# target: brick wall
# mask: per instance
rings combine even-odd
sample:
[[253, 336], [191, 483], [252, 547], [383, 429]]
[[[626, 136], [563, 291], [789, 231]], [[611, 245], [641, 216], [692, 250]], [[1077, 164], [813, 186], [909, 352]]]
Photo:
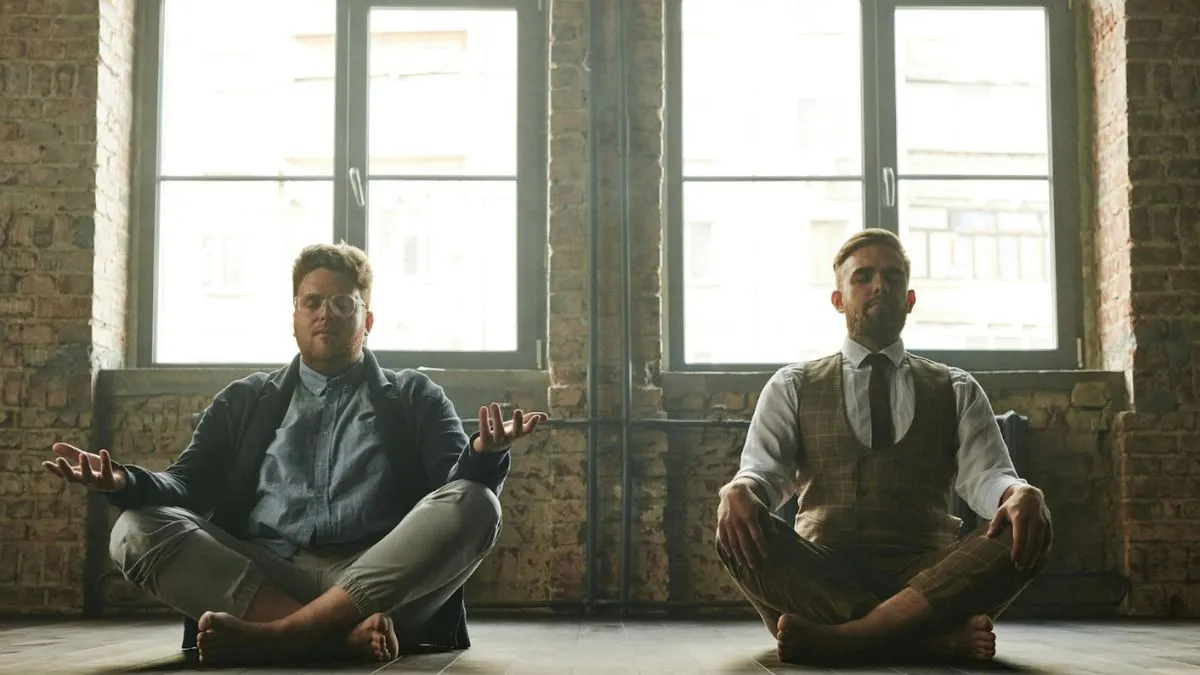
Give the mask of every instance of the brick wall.
[[[1094, 0], [1079, 17], [1094, 67], [1084, 75], [1091, 174], [1086, 252], [1095, 262], [1087, 278], [1103, 280], [1095, 295], [1094, 364], [1113, 372], [979, 374], [997, 409], [1028, 414], [1034, 428], [1030, 480], [1046, 488], [1056, 519], [1057, 545], [1046, 583], [1029, 596], [1046, 602], [1113, 595], [1103, 578], [1063, 575], [1125, 572], [1135, 582], [1128, 609], [1135, 613], [1200, 613], [1200, 532], [1197, 410], [1192, 383], [1190, 326], [1197, 247], [1190, 172], [1200, 147], [1185, 131], [1195, 74], [1186, 61], [1167, 63], [1167, 55], [1194, 56], [1185, 28], [1197, 22], [1190, 4], [1165, 0]], [[35, 4], [0, 2], [0, 185], [18, 187], [0, 193], [1, 254], [0, 427], [19, 433], [3, 436], [0, 501], [8, 516], [0, 530], [0, 609], [79, 609], [83, 502], [33, 478], [34, 452], [58, 435], [84, 442], [90, 426], [87, 382], [67, 375], [87, 371], [91, 353], [107, 367], [121, 350], [122, 303], [106, 303], [123, 292], [126, 204], [128, 109], [125, 43], [81, 35], [74, 43], [62, 37], [67, 25], [91, 26], [110, 38], [128, 35], [126, 5], [83, 3], [79, 25], [60, 16], [43, 25], [10, 10]], [[604, 9], [601, 44], [588, 46], [587, 6], [583, 0], [551, 2], [548, 372], [544, 373], [435, 373], [463, 411], [493, 398], [524, 406], [546, 406], [555, 417], [581, 418], [587, 413], [587, 256], [588, 100], [595, 95], [601, 106], [596, 126], [600, 191], [600, 416], [618, 415], [621, 365], [617, 319], [620, 302], [615, 3]], [[631, 7], [630, 230], [634, 243], [632, 293], [635, 416], [748, 417], [766, 374], [662, 374], [661, 370], [662, 14], [660, 3], [647, 0]], [[742, 432], [716, 430], [665, 432], [636, 431], [632, 448], [635, 479], [631, 596], [637, 600], [721, 601], [738, 599], [711, 551], [717, 487], [735, 470]], [[469, 585], [471, 598], [506, 602], [578, 600], [585, 594], [585, 433], [557, 428], [518, 452], [504, 499], [507, 524], [498, 547]], [[123, 460], [163, 467], [187, 442], [192, 414], [237, 371], [117, 372], [105, 372], [102, 415], [113, 447]], [[599, 591], [611, 599], [619, 591], [620, 437], [608, 430], [596, 433], [600, 451]], [[593, 93], [585, 63], [590, 48], [600, 50], [599, 89]], [[80, 140], [42, 138], [52, 129], [82, 129]], [[51, 312], [70, 298], [87, 299], [65, 317]], [[132, 597], [119, 581], [105, 590], [109, 601]], [[56, 186], [49, 168], [77, 171]], [[36, 4], [66, 12], [68, 2]], [[48, 82], [45, 94], [32, 91], [34, 81]], [[1176, 23], [1161, 20], [1174, 7]]]
[[1131, 385], [1131, 400], [1136, 411], [1117, 418], [1118, 497], [1122, 562], [1134, 585], [1128, 608], [1131, 613], [1149, 615], [1200, 615], [1200, 446], [1197, 425], [1196, 369], [1193, 364], [1200, 338], [1194, 335], [1200, 304], [1200, 154], [1200, 116], [1195, 105], [1200, 75], [1200, 52], [1196, 40], [1200, 4], [1185, 1], [1109, 0], [1093, 3], [1090, 20], [1094, 44], [1097, 131], [1095, 143], [1096, 179], [1100, 194], [1096, 213], [1102, 277], [1110, 280], [1102, 289], [1100, 328], [1107, 366], [1125, 369]]
[[0, 514], [0, 610], [30, 612], [76, 610], [80, 607], [86, 501], [79, 491], [63, 491], [61, 484], [43, 478], [38, 462], [47, 457], [51, 442], [61, 439], [87, 447], [92, 426], [92, 364], [119, 368], [125, 299], [124, 260], [126, 256], [129, 112], [133, 0], [48, 0], [36, 2], [0, 1]]

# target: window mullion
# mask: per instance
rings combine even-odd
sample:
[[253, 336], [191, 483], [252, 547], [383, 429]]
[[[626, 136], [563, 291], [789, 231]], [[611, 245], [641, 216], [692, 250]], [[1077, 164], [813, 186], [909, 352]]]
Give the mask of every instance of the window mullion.
[[876, 130], [878, 166], [868, 168], [866, 179], [868, 186], [873, 186], [878, 196], [877, 226], [898, 234], [898, 182], [896, 178], [898, 155], [895, 43], [895, 11], [896, 3], [892, 0], [871, 2], [873, 19], [872, 26], [874, 32], [864, 37], [874, 54], [866, 67], [875, 69], [868, 81], [873, 91], [875, 104], [874, 109], [868, 109], [870, 116], [869, 125]]
[[547, 239], [545, 162], [547, 141], [545, 112], [548, 108], [548, 81], [546, 68], [540, 65], [546, 54], [543, 37], [548, 31], [547, 16], [538, 3], [526, 3], [518, 6], [517, 149], [516, 185], [517, 211], [517, 349], [527, 359], [528, 367], [538, 366], [542, 360], [537, 352], [545, 342], [546, 322], [538, 320], [547, 310], [547, 279], [544, 253]]
[[882, 203], [879, 177], [881, 173], [879, 126], [878, 121], [881, 109], [878, 100], [878, 63], [877, 24], [878, 8], [874, 2], [863, 0], [860, 4], [862, 28], [861, 36], [862, 52], [862, 91], [863, 179], [864, 227], [875, 227], [880, 223]]
[[339, 0], [337, 89], [338, 93], [337, 138], [340, 146], [336, 194], [340, 201], [335, 206], [334, 241], [343, 240], [350, 244], [367, 250], [367, 208], [369, 191], [367, 134], [369, 101], [368, 52], [370, 43], [369, 28], [369, 5], [351, 0]]

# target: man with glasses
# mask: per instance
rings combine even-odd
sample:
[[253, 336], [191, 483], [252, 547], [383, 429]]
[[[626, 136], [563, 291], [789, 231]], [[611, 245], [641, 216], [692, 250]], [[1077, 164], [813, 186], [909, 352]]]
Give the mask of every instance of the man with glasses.
[[461, 588], [495, 544], [502, 523], [498, 495], [510, 468], [509, 447], [547, 418], [545, 414], [516, 411], [506, 423], [497, 402], [479, 409], [480, 432], [468, 437], [444, 390], [420, 371], [383, 369], [363, 343], [373, 324], [370, 300], [373, 273], [364, 252], [351, 246], [322, 244], [304, 248], [293, 266], [293, 328], [300, 354], [286, 367], [271, 373], [256, 373], [226, 386], [203, 413], [188, 448], [161, 473], [114, 461], [105, 449], [94, 455], [63, 443], [54, 444], [55, 461], [43, 463], [49, 472], [103, 493], [122, 512], [111, 534], [110, 553], [116, 565], [134, 585], [195, 621], [197, 651], [201, 664], [296, 661], [328, 656], [384, 661], [417, 644], [454, 650], [469, 647]]

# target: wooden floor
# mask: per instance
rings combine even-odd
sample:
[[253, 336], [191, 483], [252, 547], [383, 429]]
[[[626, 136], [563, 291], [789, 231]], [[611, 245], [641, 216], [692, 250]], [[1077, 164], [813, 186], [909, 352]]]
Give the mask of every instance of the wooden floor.
[[[453, 673], [606, 674], [848, 672], [804, 669], [778, 664], [769, 638], [759, 623], [743, 621], [670, 622], [658, 621], [580, 621], [576, 620], [506, 621], [476, 619], [472, 624], [473, 648], [463, 652], [402, 658], [389, 664], [335, 669], [229, 669], [235, 673]], [[997, 626], [998, 648], [1004, 670], [1030, 673], [1125, 674], [1200, 674], [1200, 623], [1010, 623]], [[0, 673], [177, 673], [182, 667], [178, 650], [179, 624], [174, 621], [0, 622]], [[851, 672], [972, 672], [963, 670], [895, 667], [857, 670]]]

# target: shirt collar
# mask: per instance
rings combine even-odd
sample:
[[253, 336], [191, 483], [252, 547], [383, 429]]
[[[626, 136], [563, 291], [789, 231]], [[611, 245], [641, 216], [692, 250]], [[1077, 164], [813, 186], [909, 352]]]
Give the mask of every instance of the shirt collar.
[[[861, 367], [864, 361], [872, 352], [868, 349], [848, 337], [844, 340], [841, 352], [844, 358], [857, 367]], [[905, 358], [906, 352], [902, 339], [898, 339], [880, 351], [892, 362], [894, 366], [899, 367]]]
[[327, 388], [336, 387], [352, 387], [362, 380], [364, 369], [364, 362], [362, 356], [348, 368], [335, 376], [329, 377], [317, 372], [310, 367], [301, 359], [299, 369], [302, 382], [313, 393], [319, 395], [323, 394]]

